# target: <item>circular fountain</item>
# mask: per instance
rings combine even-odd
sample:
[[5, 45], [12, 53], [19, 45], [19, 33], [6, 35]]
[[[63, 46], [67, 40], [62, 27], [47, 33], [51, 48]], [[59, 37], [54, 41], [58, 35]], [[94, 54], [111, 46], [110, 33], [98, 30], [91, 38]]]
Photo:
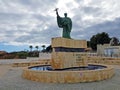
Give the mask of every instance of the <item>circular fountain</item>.
[[24, 69], [23, 73], [23, 77], [30, 80], [42, 82], [49, 83], [71, 83], [86, 82], [90, 82], [104, 80], [110, 78], [114, 75], [114, 72], [113, 67], [107, 65], [103, 65], [89, 64], [88, 67], [74, 67], [62, 69], [55, 69], [55, 70], [49, 65], [33, 66], [32, 66], [28, 68]]
[[50, 83], [71, 83], [86, 82], [90, 82], [103, 80], [111, 78], [114, 74], [114, 69], [112, 66], [99, 64], [88, 64], [87, 61], [87, 53], [83, 52], [87, 45], [86, 41], [81, 40], [77, 40], [62, 38], [53, 38], [52, 41], [52, 45], [53, 49], [52, 56], [50, 65], [45, 65], [31, 66], [24, 69], [23, 72], [22, 76], [27, 79], [35, 81]]

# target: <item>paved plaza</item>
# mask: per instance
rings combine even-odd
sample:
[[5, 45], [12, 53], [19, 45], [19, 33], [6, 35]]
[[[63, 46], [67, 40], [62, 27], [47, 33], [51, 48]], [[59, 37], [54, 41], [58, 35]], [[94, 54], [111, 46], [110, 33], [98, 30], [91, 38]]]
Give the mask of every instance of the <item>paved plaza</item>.
[[115, 74], [113, 78], [107, 80], [96, 82], [88, 83], [84, 83], [68, 84], [59, 84], [47, 83], [43, 83], [27, 80], [22, 78], [21, 76], [22, 72], [22, 68], [18, 67], [12, 67], [9, 65], [0, 65], [0, 72], [1, 70], [0, 79], [0, 90], [120, 90], [120, 66], [114, 66], [115, 68]]
[[[110, 79], [102, 81], [89, 83], [84, 83], [68, 84], [62, 84], [46, 83], [42, 83], [28, 80], [24, 79], [21, 77], [22, 73], [22, 69], [24, 68], [18, 67], [12, 67], [11, 63], [12, 64], [15, 63], [32, 62], [39, 60], [37, 59], [33, 59], [32, 57], [32, 59], [10, 60], [12, 59], [4, 60], [0, 60], [0, 72], [1, 70], [0, 75], [0, 90], [120, 90], [120, 66], [114, 66], [115, 68], [115, 75]], [[42, 56], [43, 58], [43, 55]]]

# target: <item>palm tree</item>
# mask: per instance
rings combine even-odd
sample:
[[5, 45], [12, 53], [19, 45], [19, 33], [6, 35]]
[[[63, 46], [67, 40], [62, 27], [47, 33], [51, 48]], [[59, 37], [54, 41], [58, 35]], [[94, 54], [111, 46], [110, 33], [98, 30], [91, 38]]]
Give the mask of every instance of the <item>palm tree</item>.
[[40, 46], [44, 49], [42, 51], [44, 52], [45, 51], [45, 47], [47, 46], [44, 45]]
[[35, 47], [37, 50], [38, 52], [39, 46], [35, 46]]
[[30, 50], [31, 52], [33, 48], [33, 46], [32, 45], [29, 46]]

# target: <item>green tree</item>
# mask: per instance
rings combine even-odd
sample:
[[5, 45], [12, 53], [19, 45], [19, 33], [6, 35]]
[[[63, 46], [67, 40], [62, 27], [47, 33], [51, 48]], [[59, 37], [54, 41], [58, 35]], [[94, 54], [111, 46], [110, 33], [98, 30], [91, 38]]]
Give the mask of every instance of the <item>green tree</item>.
[[24, 58], [28, 57], [28, 52], [22, 51], [18, 52], [17, 53], [18, 57], [21, 59], [26, 59]]
[[110, 38], [108, 34], [104, 32], [100, 33], [97, 33], [99, 34], [93, 35], [90, 39], [90, 45], [93, 50], [97, 50], [97, 44], [102, 44], [102, 45], [110, 42]]
[[90, 41], [87, 41], [87, 47], [90, 47]]
[[52, 52], [52, 46], [50, 44], [47, 48], [46, 46], [46, 52]]
[[31, 52], [33, 48], [33, 46], [32, 45], [29, 46], [30, 50]]
[[90, 40], [90, 45], [93, 50], [96, 50], [97, 48], [97, 42], [96, 37], [97, 36], [93, 35]]

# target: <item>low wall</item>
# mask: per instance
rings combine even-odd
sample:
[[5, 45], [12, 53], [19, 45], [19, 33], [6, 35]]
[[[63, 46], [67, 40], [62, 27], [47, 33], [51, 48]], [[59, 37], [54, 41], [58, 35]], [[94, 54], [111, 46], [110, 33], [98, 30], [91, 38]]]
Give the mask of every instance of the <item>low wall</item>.
[[[34, 60], [30, 60], [32, 61], [29, 60], [29, 63], [27, 59], [27, 61], [25, 60], [9, 60], [9, 63], [6, 59], [6, 62], [4, 59], [4, 62], [0, 62], [1, 64], [5, 63], [3, 64], [10, 63], [11, 63], [13, 67], [23, 67], [37, 65], [51, 65], [50, 61], [51, 63], [51, 59], [44, 59], [40, 60], [36, 60], [38, 61]], [[87, 62], [90, 63], [96, 63], [101, 64], [114, 65], [120, 65], [120, 58], [112, 58], [108, 57], [110, 58], [106, 57], [101, 57], [91, 56], [93, 57], [89, 57], [87, 58], [86, 56]], [[13, 61], [15, 62], [12, 62]]]
[[51, 53], [39, 53], [39, 59], [51, 59]]
[[24, 67], [37, 65], [50, 65], [50, 60], [48, 59], [44, 59], [46, 60], [41, 60], [33, 62], [29, 62], [17, 63], [13, 63], [12, 66], [15, 67]]
[[98, 63], [112, 65], [120, 65], [120, 58], [116, 58], [104, 57], [88, 57], [87, 61], [88, 59], [88, 63]]
[[0, 64], [10, 64], [17, 63], [21, 63], [33, 61], [34, 60], [22, 59], [0, 59]]
[[[97, 70], [93, 70], [77, 71], [39, 71], [31, 70], [27, 68], [23, 70], [23, 72], [22, 77], [27, 79], [40, 82], [49, 83], [73, 83], [86, 82], [90, 82], [104, 80], [110, 78], [114, 75], [114, 71], [113, 67], [109, 66], [107, 66], [108, 67], [103, 69]], [[103, 65], [105, 66], [107, 65]]]

